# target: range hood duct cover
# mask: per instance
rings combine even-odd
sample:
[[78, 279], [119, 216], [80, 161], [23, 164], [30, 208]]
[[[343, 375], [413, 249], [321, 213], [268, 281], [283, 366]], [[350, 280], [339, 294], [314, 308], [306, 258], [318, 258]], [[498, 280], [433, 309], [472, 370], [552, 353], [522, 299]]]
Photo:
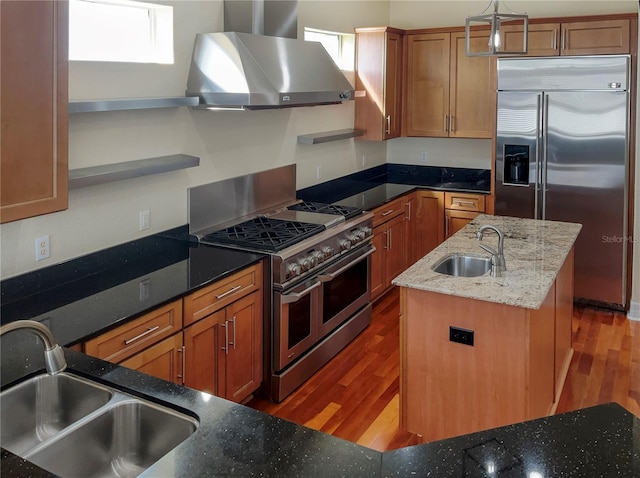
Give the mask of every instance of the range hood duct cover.
[[231, 32], [240, 32], [297, 39], [297, 0], [224, 0], [224, 31]]
[[[353, 99], [354, 95], [353, 87], [339, 69], [321, 44], [289, 38], [234, 31], [197, 34], [187, 84], [186, 96], [199, 96], [200, 108], [235, 108], [260, 109], [334, 104]], [[247, 3], [253, 5], [252, 13], [267, 7], [269, 3], [298, 3], [294, 2], [267, 2], [240, 2], [225, 14], [225, 26], [229, 24], [232, 12], [247, 12]], [[268, 22], [260, 21], [260, 15], [253, 15], [251, 22], [238, 13], [238, 23], [246, 26], [251, 23], [265, 26]], [[288, 8], [289, 15], [283, 14], [283, 21], [297, 23], [297, 16]], [[270, 31], [280, 31], [274, 27], [269, 27]], [[225, 2], [225, 12], [230, 3]]]

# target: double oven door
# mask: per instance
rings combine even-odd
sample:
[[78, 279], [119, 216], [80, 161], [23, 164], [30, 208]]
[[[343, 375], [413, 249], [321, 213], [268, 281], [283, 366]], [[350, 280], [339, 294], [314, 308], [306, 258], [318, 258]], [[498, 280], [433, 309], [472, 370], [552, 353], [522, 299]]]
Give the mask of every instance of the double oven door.
[[274, 371], [280, 372], [346, 321], [370, 301], [370, 271], [371, 263], [370, 256], [376, 249], [368, 242], [349, 252], [334, 263], [303, 281], [283, 291], [274, 290]]

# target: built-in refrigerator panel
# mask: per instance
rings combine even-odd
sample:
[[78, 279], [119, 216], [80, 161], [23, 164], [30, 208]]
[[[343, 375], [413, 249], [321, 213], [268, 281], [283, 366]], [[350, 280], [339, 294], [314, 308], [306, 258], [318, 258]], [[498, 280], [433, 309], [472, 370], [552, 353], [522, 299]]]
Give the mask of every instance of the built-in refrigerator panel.
[[[575, 296], [587, 300], [626, 307], [627, 215], [629, 97], [627, 89], [629, 78], [629, 56], [595, 56], [583, 57], [498, 59], [498, 110], [497, 114], [495, 208], [496, 214], [582, 223], [583, 227], [575, 245]], [[528, 162], [528, 177], [522, 174], [525, 157]]]
[[627, 181], [626, 170], [627, 144], [627, 92], [578, 91], [550, 92], [545, 96], [544, 131], [546, 138], [546, 173], [543, 181], [545, 219], [581, 223], [583, 228], [575, 244], [574, 296], [601, 302], [624, 304], [624, 272], [626, 265], [626, 220], [627, 216], [625, 186]]

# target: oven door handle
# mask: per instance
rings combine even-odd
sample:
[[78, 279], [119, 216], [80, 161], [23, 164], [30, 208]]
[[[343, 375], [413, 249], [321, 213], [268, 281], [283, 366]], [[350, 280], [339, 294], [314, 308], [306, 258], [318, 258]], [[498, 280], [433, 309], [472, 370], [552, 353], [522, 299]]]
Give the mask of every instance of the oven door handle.
[[296, 302], [309, 293], [309, 292], [318, 287], [321, 286], [321, 282], [316, 282], [309, 287], [300, 292], [296, 293], [292, 293], [284, 294], [281, 297], [282, 304], [287, 304]]
[[372, 246], [370, 250], [363, 254], [359, 256], [355, 259], [346, 265], [335, 271], [331, 273], [318, 275], [318, 279], [322, 282], [328, 282], [334, 279], [343, 272], [360, 262], [375, 252], [376, 248]]

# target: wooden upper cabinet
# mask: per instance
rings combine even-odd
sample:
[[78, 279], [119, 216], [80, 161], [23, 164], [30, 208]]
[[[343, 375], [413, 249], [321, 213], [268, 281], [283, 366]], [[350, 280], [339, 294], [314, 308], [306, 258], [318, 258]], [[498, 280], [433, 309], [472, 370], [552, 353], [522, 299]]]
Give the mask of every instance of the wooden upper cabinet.
[[[465, 53], [465, 39], [464, 32], [450, 32], [409, 35], [407, 42], [407, 75], [406, 136], [481, 138], [492, 138], [495, 109], [495, 76], [493, 60], [487, 57], [467, 57]], [[471, 49], [484, 49], [489, 37], [488, 31], [472, 31]]]
[[[586, 55], [611, 54], [630, 54], [630, 19], [611, 19], [604, 20], [546, 23], [537, 23], [529, 24], [528, 31], [528, 56]], [[502, 25], [501, 31], [505, 49], [510, 51], [522, 49], [522, 27], [513, 25]]]
[[450, 33], [427, 33], [407, 36], [407, 74], [406, 117], [405, 132], [407, 136], [448, 137], [449, 91]]
[[[495, 79], [495, 59], [487, 57], [467, 57], [465, 51], [465, 32], [453, 32], [451, 36], [450, 113], [449, 136], [463, 138], [492, 138], [494, 130], [496, 94]], [[470, 46], [472, 50], [486, 49], [486, 45], [489, 39], [489, 31], [471, 31]]]
[[1, 142], [0, 151], [0, 221], [3, 223], [66, 209], [68, 205], [68, 4], [64, 1], [2, 1], [0, 5], [0, 25], [1, 39], [0, 68], [2, 72], [0, 91]]
[[630, 52], [630, 24], [629, 20], [606, 20], [602, 21], [562, 23], [561, 55], [586, 55], [609, 54], [625, 54]]
[[356, 84], [355, 113], [355, 128], [363, 130], [365, 135], [356, 138], [367, 140], [384, 140], [401, 136], [402, 88], [402, 30], [385, 27], [356, 29]]
[[[560, 36], [560, 23], [546, 23], [544, 24], [529, 24], [528, 29], [528, 52], [526, 56], [555, 56], [559, 54]], [[523, 47], [523, 27], [520, 25], [502, 25], [500, 29], [501, 36], [505, 51], [522, 51]]]

